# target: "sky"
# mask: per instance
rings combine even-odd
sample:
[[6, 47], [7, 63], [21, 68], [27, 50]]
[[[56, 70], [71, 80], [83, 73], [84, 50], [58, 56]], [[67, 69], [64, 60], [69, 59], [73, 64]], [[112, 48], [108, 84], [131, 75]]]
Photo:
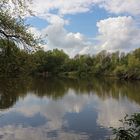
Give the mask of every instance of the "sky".
[[140, 0], [33, 0], [33, 2], [30, 6], [30, 10], [34, 11], [35, 17], [28, 16], [25, 22], [31, 25], [29, 30], [37, 36], [39, 36], [43, 38], [45, 42], [42, 46], [45, 50], [51, 50], [57, 48], [62, 49], [71, 56], [78, 54], [95, 54], [103, 50], [106, 50], [110, 52], [119, 51], [128, 52], [140, 47]]

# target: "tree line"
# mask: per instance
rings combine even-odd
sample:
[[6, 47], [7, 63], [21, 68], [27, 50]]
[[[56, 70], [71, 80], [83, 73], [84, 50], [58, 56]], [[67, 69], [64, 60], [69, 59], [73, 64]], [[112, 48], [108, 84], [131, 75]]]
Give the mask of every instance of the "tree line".
[[123, 53], [116, 52], [110, 53], [104, 50], [99, 53], [96, 55], [91, 55], [93, 56], [87, 55], [77, 55], [73, 58], [68, 58], [70, 57], [66, 54], [65, 54], [63, 50], [53, 49], [55, 50], [44, 52], [46, 51], [41, 50], [34, 53], [33, 55], [35, 62], [38, 66], [35, 71], [41, 73], [42, 73], [46, 72], [54, 75], [54, 74], [62, 76], [70, 76], [87, 77], [92, 75], [95, 76], [100, 76], [100, 75], [117, 77], [123, 79], [140, 79], [140, 49], [136, 49], [136, 50], [127, 54]]
[[131, 79], [140, 80], [140, 48], [135, 50], [132, 52], [126, 54], [124, 53], [120, 53], [119, 51], [111, 53], [108, 52], [104, 50], [97, 54], [92, 56], [87, 54], [83, 55], [79, 55], [79, 54], [72, 58], [71, 58], [62, 50], [55, 49], [47, 51], [40, 49], [34, 52], [29, 52], [25, 50], [18, 48], [14, 42], [12, 41], [9, 42], [9, 46], [8, 48], [6, 47], [7, 43], [8, 40], [4, 39], [0, 39], [0, 75], [15, 76], [17, 76], [23, 74], [41, 75], [44, 76], [52, 76], [77, 77], [99, 76], [103, 75], [106, 76], [110, 76], [117, 77], [123, 79]]

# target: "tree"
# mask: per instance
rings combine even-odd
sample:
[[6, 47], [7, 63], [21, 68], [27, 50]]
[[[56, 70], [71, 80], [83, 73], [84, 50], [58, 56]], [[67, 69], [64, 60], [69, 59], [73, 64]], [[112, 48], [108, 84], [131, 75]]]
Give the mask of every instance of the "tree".
[[66, 60], [68, 59], [68, 55], [63, 52], [62, 50], [54, 49], [55, 50], [50, 51], [52, 50], [46, 52], [42, 50], [40, 50], [33, 54], [34, 59], [36, 64], [36, 70], [34, 71], [41, 73], [47, 72], [51, 74], [51, 73], [56, 74], [61, 73], [59, 72], [63, 71], [63, 65], [64, 65]]
[[140, 48], [139, 48], [137, 49], [132, 53], [136, 56], [135, 57], [139, 59], [140, 62]]
[[[1, 0], [0, 3], [0, 75], [7, 76], [14, 76], [14, 77], [22, 73], [30, 73], [32, 64], [30, 56], [28, 53], [32, 52], [38, 48], [39, 39], [34, 37], [34, 35], [29, 32], [28, 29], [29, 26], [25, 24], [24, 20], [24, 16], [31, 13], [30, 9], [28, 7], [29, 2], [30, 4], [30, 0]], [[19, 48], [23, 48], [22, 50]]]
[[[9, 47], [9, 41], [11, 41], [16, 42], [16, 46], [23, 46], [26, 51], [32, 51], [37, 48], [38, 41], [39, 40], [34, 38], [33, 34], [29, 33], [27, 24], [26, 26], [22, 17], [24, 15], [28, 13], [26, 12], [31, 10], [28, 10], [27, 1], [23, 0], [13, 0], [11, 1], [12, 3], [10, 6], [10, 0], [1, 0], [0, 5], [1, 6], [0, 11], [0, 38], [3, 39], [7, 40], [7, 45], [5, 45], [5, 47]], [[10, 11], [9, 8], [12, 5], [13, 9], [13, 12]], [[13, 13], [15, 12], [17, 13], [15, 17], [13, 17]]]
[[[19, 75], [25, 74], [29, 74], [32, 70], [34, 68], [33, 66], [33, 62], [31, 58], [32, 58], [30, 54], [27, 53], [27, 52], [16, 47], [15, 43], [10, 41], [9, 44], [9, 49], [5, 48], [3, 45], [7, 44], [7, 40], [0, 40], [0, 51], [1, 49], [0, 54], [0, 76], [13, 77], [17, 77]], [[4, 54], [9, 54], [7, 55]]]

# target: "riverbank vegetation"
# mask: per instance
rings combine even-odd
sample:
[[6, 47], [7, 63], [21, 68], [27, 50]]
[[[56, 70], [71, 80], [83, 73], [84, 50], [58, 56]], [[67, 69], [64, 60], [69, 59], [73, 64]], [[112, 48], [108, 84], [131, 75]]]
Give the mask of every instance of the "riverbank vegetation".
[[113, 76], [118, 77], [122, 79], [140, 79], [140, 49], [136, 49], [136, 50], [127, 54], [118, 52], [110, 53], [106, 51], [102, 51], [96, 55], [91, 56], [89, 55], [77, 55], [73, 58], [69, 58], [69, 56], [64, 53], [63, 50], [59, 50], [55, 49], [53, 51], [49, 51], [45, 52], [41, 50], [42, 51], [38, 51], [35, 53], [33, 55], [35, 62], [34, 62], [37, 67], [35, 68], [35, 72], [39, 73], [43, 73], [46, 72], [54, 75], [55, 74], [61, 76], [76, 76], [80, 77], [97, 76], [103, 75], [108, 76]]
[[136, 113], [130, 116], [126, 115], [123, 120], [119, 120], [122, 122], [122, 127], [117, 128], [113, 128], [114, 138], [114, 140], [139, 140], [140, 138], [140, 113]]
[[22, 74], [39, 75], [45, 76], [49, 76], [54, 75], [52, 76], [71, 77], [80, 77], [99, 76], [103, 75], [106, 76], [117, 77], [121, 79], [127, 79], [140, 80], [140, 49], [137, 49], [134, 51], [126, 54], [117, 52], [110, 53], [106, 51], [102, 51], [96, 55], [77, 55], [73, 58], [71, 58], [62, 50], [55, 49], [53, 50], [45, 51], [40, 49], [40, 50], [31, 53], [25, 50], [22, 50], [16, 46], [14, 42], [10, 41], [8, 49], [6, 46], [7, 42], [7, 40], [2, 40], [1, 38], [0, 43], [0, 76], [11, 76], [16, 77]]

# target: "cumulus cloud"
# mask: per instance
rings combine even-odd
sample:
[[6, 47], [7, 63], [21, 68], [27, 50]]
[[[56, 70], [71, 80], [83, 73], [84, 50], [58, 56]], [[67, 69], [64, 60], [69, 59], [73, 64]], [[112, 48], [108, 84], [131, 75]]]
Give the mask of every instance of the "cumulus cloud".
[[59, 0], [34, 0], [33, 5], [31, 8], [32, 9], [38, 13], [40, 14], [40, 13], [44, 14], [49, 13], [54, 10], [58, 12], [60, 15], [71, 14], [81, 13], [86, 12], [90, 10], [93, 4], [95, 4], [95, 0], [75, 0], [77, 1], [73, 0], [69, 1]]
[[48, 45], [43, 45], [44, 49], [47, 50], [51, 50], [56, 48], [61, 49], [62, 49], [71, 56], [73, 56], [77, 54], [81, 51], [83, 50], [83, 48], [91, 46], [89, 45], [94, 45], [89, 42], [87, 37], [79, 32], [74, 32], [76, 33], [70, 32], [69, 32], [65, 29], [65, 25], [68, 25], [69, 23], [69, 21], [64, 19], [61, 17], [57, 15], [51, 14], [47, 14], [46, 17], [44, 17], [49, 23], [49, 25], [45, 28], [41, 30], [37, 30], [39, 29], [33, 27], [29, 29], [29, 30], [37, 36], [40, 36], [46, 40], [47, 44]]
[[99, 3], [99, 6], [104, 8], [111, 13], [117, 14], [126, 13], [133, 15], [140, 15], [140, 1], [138, 0], [97, 0], [97, 3]]
[[[65, 26], [69, 26], [70, 21], [66, 19], [64, 15], [70, 14], [74, 14], [86, 12], [91, 10], [94, 5], [101, 7], [111, 13], [117, 14], [126, 13], [133, 15], [140, 15], [140, 0], [122, 0], [124, 1], [118, 0], [75, 0], [68, 1], [58, 0], [35, 0], [31, 9], [37, 12], [37, 16], [46, 20], [49, 24], [47, 27], [41, 30], [37, 30], [36, 28], [29, 29], [36, 35], [46, 39], [47, 45], [41, 45], [47, 50], [53, 49], [55, 48], [62, 49], [71, 56], [78, 54], [94, 54], [102, 50], [115, 51], [123, 51], [127, 52], [139, 47], [140, 43], [140, 29], [137, 25], [136, 21], [130, 16], [125, 16], [111, 17], [107, 19], [101, 20], [97, 22], [98, 36], [92, 37], [92, 40], [91, 40], [83, 34], [79, 32], [70, 32], [66, 30]], [[46, 34], [48, 35], [46, 38]]]
[[84, 45], [84, 41], [85, 39], [83, 34], [82, 36], [82, 34], [78, 32], [76, 33], [69, 32], [62, 26], [64, 25], [58, 24], [52, 24], [54, 25], [49, 25], [46, 29], [45, 31], [48, 35], [47, 40], [48, 38], [48, 46], [53, 49], [54, 48], [64, 49], [67, 53], [69, 50], [73, 50], [73, 54], [75, 54], [79, 52], [79, 50], [83, 48], [85, 44]]
[[42, 46], [47, 50], [53, 49], [55, 48], [62, 49], [71, 56], [73, 56], [77, 54], [94, 54], [102, 50], [106, 50], [111, 52], [116, 51], [123, 51], [127, 52], [139, 47], [140, 43], [140, 29], [137, 25], [136, 21], [130, 16], [115, 17], [111, 17], [97, 22], [98, 34], [94, 39], [94, 41], [89, 39], [85, 35], [78, 32], [77, 33], [69, 32], [65, 29], [65, 25], [69, 24], [69, 22], [60, 17], [56, 15], [50, 15], [46, 18], [49, 19], [50, 24], [44, 29], [40, 30], [40, 31], [34, 28], [29, 29], [36, 35], [38, 35], [45, 36], [47, 33], [46, 41], [47, 39], [47, 45]]
[[39, 14], [45, 14], [53, 12], [51, 11], [55, 11], [60, 15], [73, 14], [82, 13], [90, 11], [92, 7], [96, 5], [100, 7], [105, 9], [106, 10], [111, 13], [117, 14], [126, 13], [133, 15], [140, 15], [140, 1], [138, 0], [102, 0], [73, 0], [69, 1], [59, 0], [34, 0], [32, 5], [31, 8]]
[[103, 49], [111, 51], [119, 50], [124, 51], [129, 51], [138, 47], [139, 47], [140, 42], [139, 37], [140, 39], [140, 31], [139, 27], [137, 27], [136, 23], [132, 17], [128, 16], [129, 17], [124, 16], [123, 17], [107, 18], [109, 19], [102, 20], [97, 23], [98, 30], [99, 34], [97, 38], [100, 43], [98, 44], [102, 47], [99, 49]]
[[60, 17], [55, 15], [52, 15], [48, 17], [50, 24], [44, 29], [40, 31], [34, 28], [31, 28], [31, 31], [37, 35], [40, 35], [45, 36], [47, 33], [47, 45], [44, 45], [45, 50], [53, 49], [55, 48], [62, 49], [71, 56], [73, 56], [77, 54], [94, 54], [102, 50], [105, 50], [113, 52], [114, 51], [123, 51], [127, 52], [139, 47], [140, 43], [140, 29], [137, 25], [136, 21], [130, 16], [115, 17], [111, 17], [107, 19], [101, 20], [97, 22], [98, 34], [94, 39], [94, 41], [89, 39], [85, 35], [78, 32], [77, 33], [69, 32], [65, 29], [65, 25], [67, 25], [68, 21]]

